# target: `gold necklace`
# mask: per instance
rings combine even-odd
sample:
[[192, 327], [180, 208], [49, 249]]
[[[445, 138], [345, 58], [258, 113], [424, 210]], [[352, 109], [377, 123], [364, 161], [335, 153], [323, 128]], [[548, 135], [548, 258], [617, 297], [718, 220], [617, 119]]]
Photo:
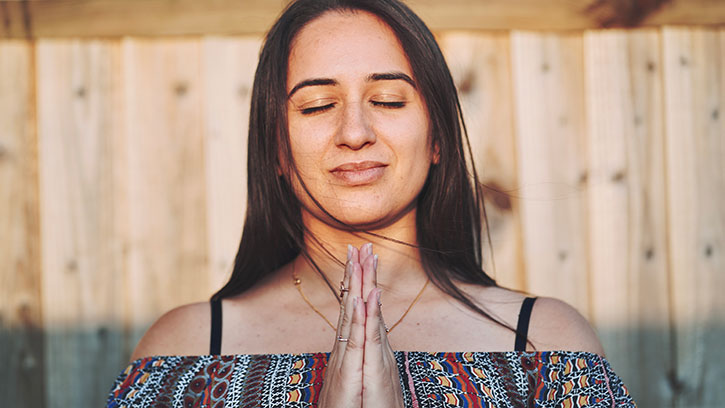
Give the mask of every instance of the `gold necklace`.
[[[301, 279], [295, 274], [295, 263], [293, 262], [292, 270], [293, 282], [301, 296], [311, 309], [316, 313], [330, 326], [333, 331], [337, 330], [336, 328], [324, 314], [315, 307], [307, 297], [302, 289], [301, 283], [302, 283]], [[425, 283], [414, 299], [402, 315], [387, 331], [389, 333], [402, 322], [402, 321], [407, 315], [416, 303], [418, 302], [431, 279], [427, 279]]]

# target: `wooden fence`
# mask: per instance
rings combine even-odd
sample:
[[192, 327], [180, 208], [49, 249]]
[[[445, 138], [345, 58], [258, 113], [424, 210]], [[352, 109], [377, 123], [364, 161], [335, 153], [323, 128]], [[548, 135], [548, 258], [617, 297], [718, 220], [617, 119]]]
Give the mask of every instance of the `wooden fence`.
[[[439, 39], [455, 76], [481, 176], [489, 188], [487, 201], [495, 256], [495, 276], [504, 285], [566, 300], [583, 312], [597, 328], [609, 358], [641, 407], [719, 407], [725, 399], [725, 354], [721, 341], [725, 333], [725, 69], [725, 29], [666, 27], [634, 30], [438, 32]], [[258, 36], [162, 38], [0, 40], [0, 368], [0, 398], [7, 407], [101, 407], [112, 382], [143, 332], [162, 312], [180, 304], [207, 299], [228, 276], [239, 240], [245, 204], [246, 132], [252, 78], [260, 44]]]

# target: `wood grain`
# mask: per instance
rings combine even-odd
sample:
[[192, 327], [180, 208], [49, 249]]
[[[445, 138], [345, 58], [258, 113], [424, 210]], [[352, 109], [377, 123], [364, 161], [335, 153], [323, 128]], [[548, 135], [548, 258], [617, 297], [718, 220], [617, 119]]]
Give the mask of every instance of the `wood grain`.
[[591, 316], [611, 363], [633, 393], [639, 406], [671, 406], [673, 393], [668, 375], [674, 364], [667, 356], [671, 346], [669, 327], [669, 295], [665, 187], [662, 73], [659, 34], [656, 30], [636, 31], [611, 30], [585, 33], [584, 39], [586, 73], [587, 121], [589, 177], [588, 181], [590, 277], [592, 304]]
[[526, 270], [527, 290], [538, 295], [555, 297], [569, 302], [585, 315], [589, 315], [590, 301], [588, 267], [586, 180], [587, 174], [585, 123], [582, 36], [570, 34], [544, 34], [528, 32], [513, 32], [511, 40], [513, 91], [515, 110], [516, 142], [523, 241], [523, 260]]
[[[113, 147], [119, 130], [118, 81], [118, 45], [100, 42], [58, 41], [42, 41], [37, 45], [38, 122], [40, 186], [42, 202], [43, 282], [43, 314], [46, 333], [47, 383], [46, 393], [50, 406], [88, 406], [102, 404], [112, 368], [124, 363], [123, 339], [117, 328], [122, 319], [124, 293], [120, 235], [116, 229], [116, 217], [120, 216], [116, 204], [117, 190], [112, 171], [117, 152]], [[90, 376], [79, 373], [95, 373]]]
[[[200, 2], [193, 0], [152, 0], [136, 1], [114, 0], [44, 0], [40, 1], [0, 1], [0, 21], [5, 22], [0, 29], [0, 38], [93, 37], [196, 35], [202, 34], [221, 35], [261, 35], [267, 31], [288, 2], [284, 0], [219, 0]], [[411, 0], [407, 3], [434, 30], [575, 30], [601, 28], [603, 22], [601, 8], [610, 13], [617, 13], [616, 2], [608, 0], [590, 1], [553, 0], [544, 2], [537, 0], [449, 0], [444, 2], [435, 0]], [[725, 3], [717, 0], [671, 0], [652, 12], [640, 23], [645, 26], [680, 25], [722, 25], [725, 21]], [[588, 12], [591, 4], [605, 5]]]
[[[487, 191], [498, 280], [508, 286], [564, 299], [588, 316], [598, 329], [611, 362], [641, 406], [715, 407], [725, 398], [721, 384], [725, 357], [720, 343], [725, 333], [725, 257], [725, 189], [723, 103], [725, 96], [725, 30], [668, 27], [664, 29], [554, 33], [528, 32], [443, 32], [438, 34], [459, 90], [480, 174], [486, 183], [507, 192], [510, 204]], [[0, 394], [8, 406], [99, 406], [142, 333], [160, 314], [180, 304], [206, 300], [228, 276], [241, 232], [245, 198], [246, 131], [252, 79], [260, 36], [85, 40], [0, 41], [0, 351]]]
[[126, 303], [129, 308], [129, 323], [134, 330], [133, 336], [137, 341], [148, 326], [164, 312], [182, 304], [209, 299], [209, 294], [204, 137], [201, 74], [201, 40], [159, 40], [125, 39], [122, 43], [124, 125], [126, 136], [127, 169], [124, 178], [129, 197], [127, 218], [129, 238]]
[[479, 178], [486, 186], [484, 194], [493, 250], [491, 255], [488, 245], [484, 243], [484, 255], [485, 270], [503, 286], [523, 290], [526, 286], [521, 253], [521, 230], [518, 200], [516, 194], [512, 194], [518, 184], [516, 161], [510, 57], [510, 43], [508, 35], [497, 33], [473, 35], [461, 32], [443, 34], [438, 39], [456, 84]]
[[663, 33], [663, 44], [665, 100], [669, 244], [671, 291], [675, 351], [672, 357], [676, 364], [672, 379], [676, 389], [676, 406], [718, 406], [725, 398], [725, 391], [716, 379], [725, 376], [725, 353], [722, 347], [724, 298], [722, 292], [725, 287], [725, 257], [722, 253], [725, 249], [725, 173], [725, 128], [721, 113], [725, 104], [722, 32], [693, 28], [666, 28]]
[[247, 134], [253, 77], [256, 67], [261, 42], [257, 39], [209, 37], [203, 41], [203, 56], [205, 151], [209, 259], [210, 287], [215, 290], [221, 287], [229, 279], [240, 240], [246, 208], [247, 188]]
[[37, 138], [35, 123], [34, 73], [35, 67], [34, 44], [20, 41], [1, 41], [0, 46], [0, 124], [0, 351], [0, 365], [4, 373], [0, 376], [0, 392], [4, 405], [38, 408], [45, 406], [45, 395], [42, 391], [45, 387], [44, 367], [45, 357], [42, 328], [42, 280], [39, 212]]

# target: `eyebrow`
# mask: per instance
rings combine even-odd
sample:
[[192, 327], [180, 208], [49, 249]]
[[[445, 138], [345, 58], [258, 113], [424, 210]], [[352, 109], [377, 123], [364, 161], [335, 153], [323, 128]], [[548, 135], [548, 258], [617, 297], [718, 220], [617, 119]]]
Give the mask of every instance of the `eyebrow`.
[[[417, 89], [415, 82], [405, 73], [397, 71], [381, 73], [375, 73], [371, 74], [366, 77], [366, 82], [389, 80], [402, 80], [410, 84], [415, 89]], [[315, 78], [311, 79], [307, 79], [300, 82], [293, 87], [288, 96], [289, 100], [295, 92], [304, 87], [311, 86], [315, 86], [340, 85], [337, 80], [330, 78]]]

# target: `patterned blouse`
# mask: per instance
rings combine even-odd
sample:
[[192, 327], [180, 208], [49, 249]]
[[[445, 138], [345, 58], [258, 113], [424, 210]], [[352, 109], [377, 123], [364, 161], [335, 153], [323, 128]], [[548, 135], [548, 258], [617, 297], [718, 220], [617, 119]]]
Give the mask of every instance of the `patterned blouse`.
[[[557, 351], [525, 352], [409, 352], [395, 351], [406, 407], [511, 407], [636, 407], [627, 389], [605, 359], [593, 353]], [[215, 355], [193, 356], [159, 356], [142, 358], [131, 363], [116, 379], [107, 402], [108, 408], [133, 407], [315, 407], [323, 382], [328, 353], [311, 354]]]

